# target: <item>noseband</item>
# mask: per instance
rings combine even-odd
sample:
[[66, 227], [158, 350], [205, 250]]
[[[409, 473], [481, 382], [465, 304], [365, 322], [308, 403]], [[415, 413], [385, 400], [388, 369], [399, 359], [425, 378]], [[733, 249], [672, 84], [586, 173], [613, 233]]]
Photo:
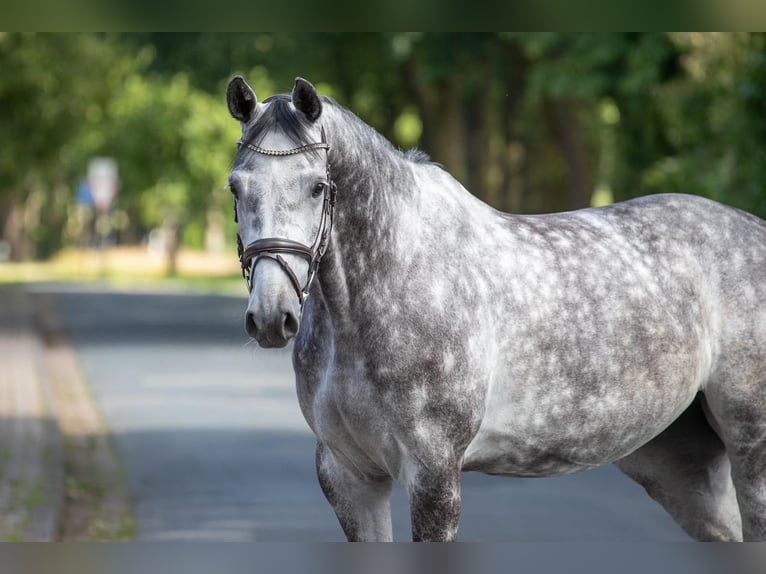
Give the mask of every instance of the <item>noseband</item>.
[[[271, 237], [259, 239], [244, 247], [239, 232], [237, 236], [237, 247], [242, 273], [249, 291], [253, 290], [252, 278], [255, 267], [260, 260], [266, 258], [276, 261], [286, 273], [293, 285], [302, 307], [308, 295], [311, 284], [316, 275], [320, 261], [327, 249], [333, 224], [337, 188], [331, 177], [330, 164], [327, 160], [326, 167], [326, 183], [324, 191], [323, 205], [319, 228], [311, 247], [291, 239]], [[287, 150], [271, 150], [240, 141], [236, 142], [238, 147], [244, 146], [251, 151], [270, 156], [287, 156], [320, 149], [329, 151], [330, 147], [326, 140], [324, 128], [321, 128], [321, 142], [313, 143]], [[302, 286], [294, 271], [280, 254], [285, 253], [300, 256], [308, 262], [308, 273], [306, 283]], [[237, 223], [237, 204], [235, 198], [234, 209], [234, 218]]]

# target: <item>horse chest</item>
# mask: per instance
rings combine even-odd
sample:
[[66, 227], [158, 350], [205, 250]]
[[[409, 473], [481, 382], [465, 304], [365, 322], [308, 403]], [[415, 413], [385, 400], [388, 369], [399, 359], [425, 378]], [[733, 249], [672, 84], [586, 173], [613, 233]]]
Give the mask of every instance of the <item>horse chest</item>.
[[386, 404], [379, 400], [377, 391], [369, 382], [355, 376], [348, 369], [333, 370], [333, 375], [315, 383], [310, 402], [304, 409], [304, 415], [320, 441], [326, 445], [337, 455], [343, 458], [352, 466], [366, 473], [384, 472], [393, 475], [398, 474], [403, 456], [398, 441], [395, 417]]
[[354, 360], [336, 363], [331, 359], [315, 378], [299, 377], [298, 391], [305, 417], [320, 441], [361, 470], [372, 473], [382, 472], [395, 477], [402, 475], [404, 465], [408, 459], [429, 456], [432, 452], [451, 451], [455, 446], [468, 443], [467, 435], [478, 429], [478, 405], [483, 404], [483, 392], [466, 392], [448, 393], [445, 386], [420, 376], [410, 377], [396, 371], [370, 376], [370, 363], [360, 356]]

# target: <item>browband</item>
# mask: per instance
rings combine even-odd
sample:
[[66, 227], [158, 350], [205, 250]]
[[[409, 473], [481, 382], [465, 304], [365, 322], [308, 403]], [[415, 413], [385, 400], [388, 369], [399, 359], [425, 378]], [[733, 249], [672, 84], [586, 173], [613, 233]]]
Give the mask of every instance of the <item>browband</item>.
[[239, 147], [244, 146], [250, 150], [263, 155], [272, 156], [285, 156], [297, 154], [312, 150], [321, 149], [329, 150], [331, 146], [327, 143], [324, 128], [322, 125], [321, 130], [321, 141], [286, 150], [275, 150], [262, 148], [256, 145], [239, 140], [235, 143]]
[[244, 146], [251, 150], [260, 154], [271, 156], [285, 156], [297, 154], [308, 151], [318, 149], [324, 149], [329, 150], [330, 148], [329, 144], [322, 142], [313, 143], [298, 147], [286, 150], [277, 150], [265, 149], [240, 140], [236, 142], [239, 147]]

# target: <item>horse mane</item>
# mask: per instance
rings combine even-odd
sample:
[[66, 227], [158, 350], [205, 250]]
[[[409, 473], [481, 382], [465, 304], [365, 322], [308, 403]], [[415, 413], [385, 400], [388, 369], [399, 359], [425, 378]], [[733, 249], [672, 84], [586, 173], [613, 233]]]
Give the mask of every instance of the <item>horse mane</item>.
[[[310, 122], [303, 114], [298, 112], [290, 105], [292, 101], [290, 94], [275, 94], [262, 102], [271, 104], [256, 119], [254, 124], [248, 130], [246, 143], [259, 146], [267, 134], [277, 129], [281, 130], [296, 147], [315, 143], [314, 137], [309, 133]], [[398, 150], [385, 138], [381, 138], [392, 153], [398, 154], [407, 161], [420, 164], [426, 164], [433, 163], [427, 153], [417, 149], [412, 149], [405, 151]], [[326, 106], [334, 107], [348, 113], [346, 109], [339, 105], [333, 98], [321, 96], [322, 103]]]
[[402, 152], [404, 157], [408, 160], [417, 163], [433, 164], [441, 166], [440, 164], [437, 164], [431, 160], [430, 156], [425, 152], [421, 150], [413, 148]]

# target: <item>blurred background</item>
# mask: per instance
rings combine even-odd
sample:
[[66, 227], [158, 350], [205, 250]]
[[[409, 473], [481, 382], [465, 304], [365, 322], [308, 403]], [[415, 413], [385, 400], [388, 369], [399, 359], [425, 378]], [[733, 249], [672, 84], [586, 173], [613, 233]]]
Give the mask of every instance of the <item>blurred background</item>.
[[[599, 206], [649, 193], [674, 192], [700, 194], [766, 217], [766, 34], [692, 33], [579, 34], [555, 33], [69, 34], [0, 33], [0, 540], [340, 540], [343, 536], [316, 482], [313, 465], [314, 439], [297, 408], [289, 350], [266, 352], [250, 344], [242, 326], [246, 290], [239, 274], [231, 198], [225, 186], [241, 128], [227, 113], [224, 88], [234, 74], [243, 74], [261, 99], [291, 89], [296, 75], [307, 78], [402, 148], [422, 148], [480, 198], [504, 211], [535, 213]], [[461, 535], [468, 540], [684, 540], [689, 539], [642, 490], [611, 466], [571, 477], [528, 480], [466, 475]], [[406, 499], [398, 489], [393, 496], [396, 539], [409, 538]]]
[[[403, 148], [417, 146], [430, 154], [475, 194], [499, 209], [516, 212], [545, 212], [599, 205], [648, 193], [675, 192], [701, 194], [764, 216], [766, 212], [766, 39], [765, 34], [705, 33], [566, 34], [550, 33], [432, 34], [428, 33], [304, 34], [19, 34], [0, 34], [0, 232], [0, 259], [7, 261], [43, 260], [104, 242], [116, 246], [142, 246], [157, 256], [157, 268], [170, 275], [178, 273], [179, 251], [187, 249], [232, 255], [233, 233], [230, 198], [224, 187], [239, 127], [228, 115], [224, 101], [225, 85], [234, 73], [244, 74], [260, 98], [290, 90], [295, 76], [304, 76]], [[103, 213], [95, 208], [87, 186], [88, 164], [95, 156], [115, 159], [120, 193]], [[147, 264], [124, 261], [122, 267]]]

